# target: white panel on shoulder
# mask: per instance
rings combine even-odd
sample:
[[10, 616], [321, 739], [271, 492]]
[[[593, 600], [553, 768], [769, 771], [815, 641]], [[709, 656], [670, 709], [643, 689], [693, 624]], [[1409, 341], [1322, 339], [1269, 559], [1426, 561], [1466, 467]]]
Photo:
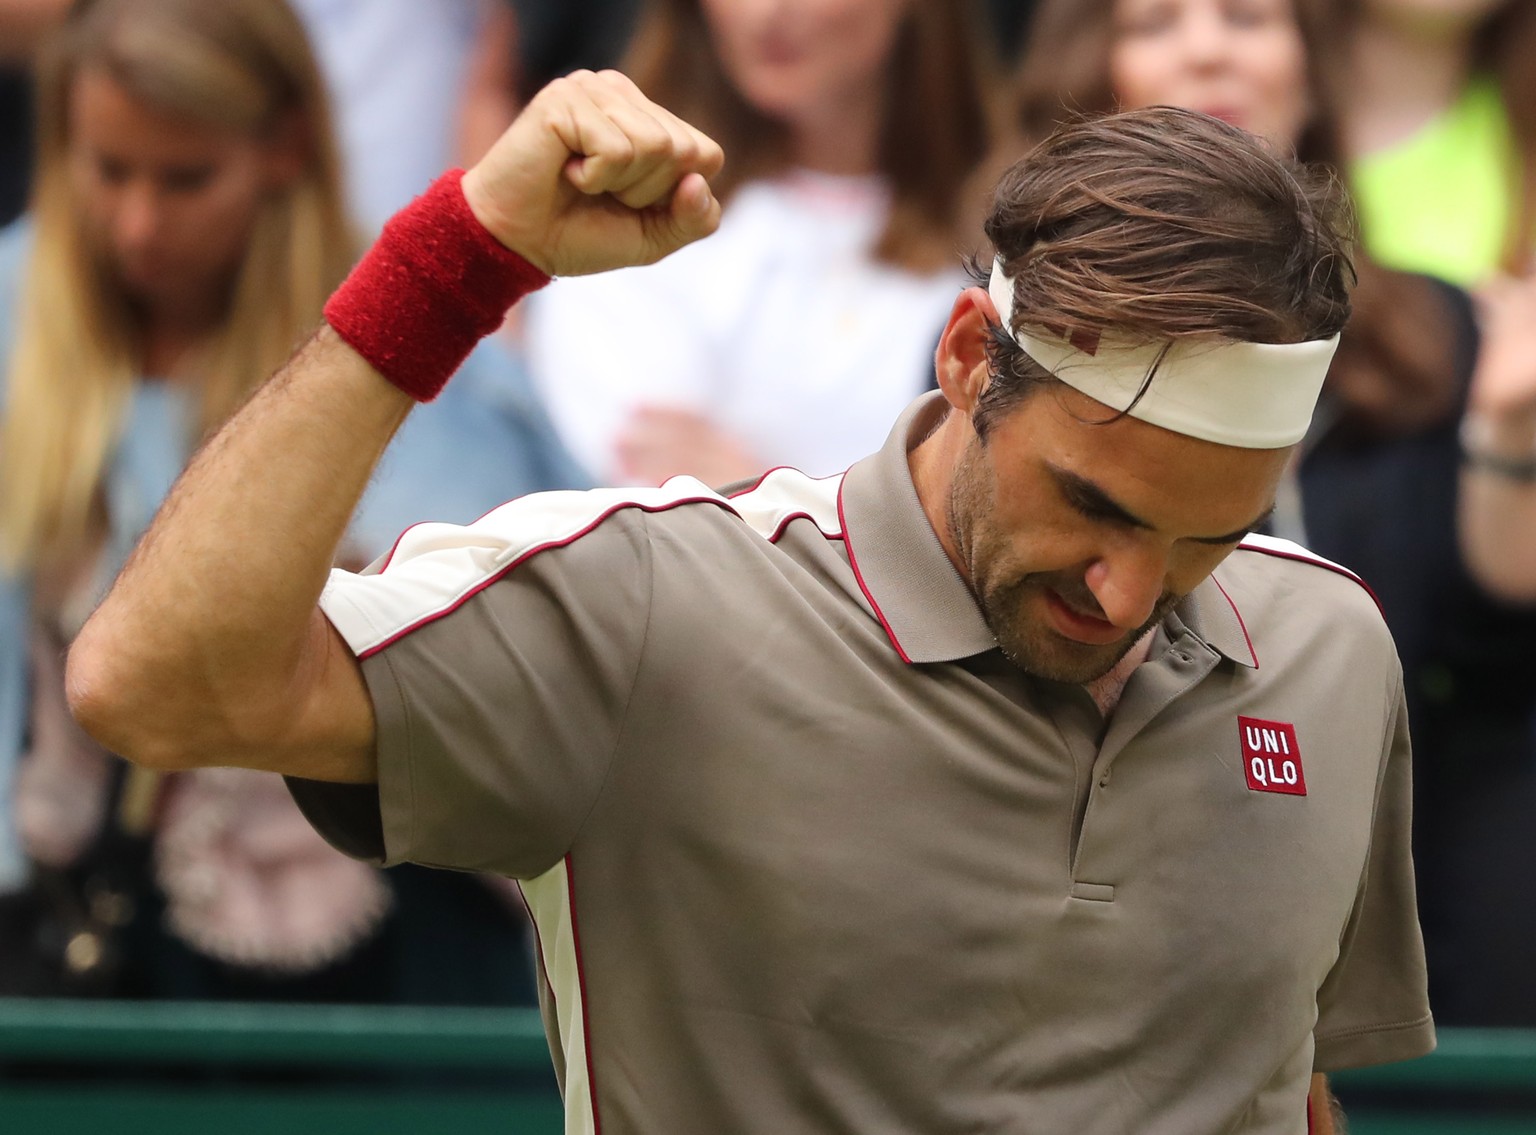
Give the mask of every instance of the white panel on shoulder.
[[838, 499], [842, 482], [842, 474], [824, 478], [813, 478], [793, 468], [779, 468], [771, 471], [749, 490], [730, 497], [730, 503], [749, 526], [766, 538], [775, 539], [790, 520], [800, 517], [811, 519], [825, 536], [841, 537], [841, 523], [838, 514]]
[[1251, 532], [1239, 545], [1240, 550], [1251, 550], [1316, 564], [1345, 575], [1363, 584], [1361, 577], [1347, 567], [1321, 556], [1302, 545], [1286, 539]]
[[735, 514], [766, 539], [773, 539], [790, 519], [806, 515], [827, 535], [838, 535], [837, 498], [841, 477], [816, 480], [786, 468], [769, 473], [754, 489], [729, 500], [692, 477], [675, 477], [659, 488], [545, 492], [509, 501], [468, 526], [424, 522], [407, 530], [384, 561], [362, 574], [333, 570], [319, 601], [322, 610], [358, 657], [366, 656], [413, 629], [447, 614], [533, 554], [570, 544], [619, 511], [634, 508], [656, 513], [686, 504], [709, 503]]

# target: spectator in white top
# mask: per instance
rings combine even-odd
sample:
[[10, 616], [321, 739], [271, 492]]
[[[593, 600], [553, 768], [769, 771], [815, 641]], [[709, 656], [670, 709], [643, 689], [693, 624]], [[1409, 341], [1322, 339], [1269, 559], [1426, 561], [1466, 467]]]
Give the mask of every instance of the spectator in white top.
[[460, 97], [469, 60], [485, 14], [480, 0], [291, 0], [313, 41], [334, 107], [344, 156], [348, 199], [352, 213], [370, 234], [426, 187], [455, 157], [455, 131]]
[[771, 5], [712, 0], [654, 0], [644, 12], [625, 68], [650, 97], [719, 140], [732, 158], [718, 191], [726, 206], [719, 233], [656, 265], [558, 282], [527, 302], [526, 347], [536, 380], [568, 447], [601, 481], [652, 484], [682, 472], [719, 485], [779, 464], [819, 475], [836, 473], [879, 443], [885, 424], [931, 381], [931, 354], [955, 293], [964, 285], [957, 237], [963, 185], [988, 147], [990, 132], [970, 7], [945, 0], [785, 0]]

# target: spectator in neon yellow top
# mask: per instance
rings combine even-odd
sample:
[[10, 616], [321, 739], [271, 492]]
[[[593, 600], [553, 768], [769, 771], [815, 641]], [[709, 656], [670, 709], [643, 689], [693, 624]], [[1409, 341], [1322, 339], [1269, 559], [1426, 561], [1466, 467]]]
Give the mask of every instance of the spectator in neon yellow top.
[[1348, 0], [1356, 23], [1347, 136], [1365, 243], [1383, 263], [1430, 272], [1476, 288], [1483, 344], [1463, 423], [1464, 463], [1459, 517], [1463, 550], [1469, 566], [1484, 587], [1512, 602], [1536, 605], [1536, 273], [1536, 0]]
[[1525, 275], [1536, 252], [1536, 3], [1531, 0], [1347, 0], [1356, 22], [1353, 66], [1348, 70], [1347, 141], [1364, 242], [1375, 259], [1389, 267], [1430, 273], [1464, 286], [1477, 286], [1499, 271]]

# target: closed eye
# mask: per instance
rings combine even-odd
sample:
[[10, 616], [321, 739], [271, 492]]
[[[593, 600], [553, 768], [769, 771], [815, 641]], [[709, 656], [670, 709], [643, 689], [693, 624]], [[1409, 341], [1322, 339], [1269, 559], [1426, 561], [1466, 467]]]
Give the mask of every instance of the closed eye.
[[[1067, 470], [1048, 464], [1047, 468], [1054, 479], [1065, 502], [1086, 519], [1094, 522], [1150, 531], [1155, 530], [1155, 526], [1131, 513], [1091, 481]], [[1251, 523], [1236, 531], [1216, 536], [1204, 537], [1186, 537], [1190, 542], [1217, 547], [1237, 544], [1267, 520], [1274, 510], [1273, 505]]]

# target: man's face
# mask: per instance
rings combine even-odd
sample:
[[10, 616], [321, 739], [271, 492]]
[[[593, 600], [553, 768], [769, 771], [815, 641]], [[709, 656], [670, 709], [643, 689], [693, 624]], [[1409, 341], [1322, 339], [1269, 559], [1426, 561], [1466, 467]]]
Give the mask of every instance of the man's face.
[[1038, 390], [996, 421], [984, 441], [973, 434], [954, 465], [948, 504], [948, 541], [968, 576], [985, 617], [1006, 656], [1025, 671], [1050, 680], [1081, 683], [1103, 676], [1173, 604], [1199, 584], [1272, 507], [1275, 490], [1290, 451], [1240, 449], [1197, 440], [1127, 417], [1102, 424], [1113, 412], [1066, 386]]

